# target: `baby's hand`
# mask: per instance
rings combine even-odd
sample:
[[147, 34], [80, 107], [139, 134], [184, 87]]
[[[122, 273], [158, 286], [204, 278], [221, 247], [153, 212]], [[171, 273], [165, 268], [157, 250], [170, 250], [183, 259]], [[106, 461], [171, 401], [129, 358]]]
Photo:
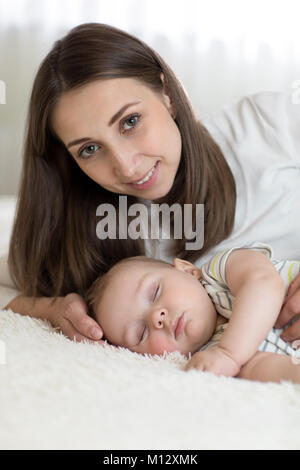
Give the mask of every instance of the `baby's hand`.
[[186, 372], [187, 371], [193, 368], [204, 371], [212, 372], [216, 375], [222, 375], [232, 377], [236, 376], [239, 372], [241, 367], [226, 351], [218, 347], [210, 350], [196, 352], [192, 357], [185, 368]]

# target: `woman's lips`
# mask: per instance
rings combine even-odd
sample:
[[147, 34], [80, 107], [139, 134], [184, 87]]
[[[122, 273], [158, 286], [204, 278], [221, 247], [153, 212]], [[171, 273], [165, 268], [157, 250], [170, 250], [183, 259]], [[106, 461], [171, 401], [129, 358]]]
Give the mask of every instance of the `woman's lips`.
[[173, 328], [174, 336], [175, 334], [175, 339], [177, 339], [177, 337], [181, 335], [184, 330], [184, 313], [177, 319]]
[[127, 183], [131, 186], [135, 188], [140, 190], [145, 189], [147, 189], [154, 185], [157, 179], [159, 170], [159, 162], [158, 160], [154, 166], [154, 170], [150, 178], [145, 182], [141, 184], [131, 183]]

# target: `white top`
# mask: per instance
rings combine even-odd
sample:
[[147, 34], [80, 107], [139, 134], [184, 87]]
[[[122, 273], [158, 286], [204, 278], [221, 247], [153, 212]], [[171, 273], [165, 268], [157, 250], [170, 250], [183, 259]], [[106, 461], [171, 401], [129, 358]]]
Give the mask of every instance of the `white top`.
[[[247, 245], [256, 240], [272, 245], [278, 259], [300, 259], [300, 104], [293, 104], [290, 94], [281, 92], [261, 92], [243, 98], [232, 105], [226, 106], [219, 111], [208, 116], [202, 122], [220, 147], [230, 167], [236, 183], [237, 199], [234, 228], [230, 236], [199, 259], [194, 263], [199, 267], [218, 252], [236, 245], [240, 246]], [[165, 247], [170, 241], [162, 240], [155, 253], [156, 256], [171, 262], [165, 253]]]
[[[300, 259], [300, 104], [293, 104], [291, 97], [288, 93], [274, 92], [263, 92], [247, 96], [232, 104], [224, 107], [219, 111], [201, 120], [220, 147], [230, 167], [236, 181], [237, 200], [234, 229], [232, 235], [194, 263], [199, 267], [218, 252], [235, 245], [247, 245], [256, 240], [272, 245], [279, 259]], [[0, 260], [0, 308], [10, 302], [20, 292], [8, 289], [14, 287], [9, 277], [5, 258]], [[150, 244], [146, 242], [146, 252], [148, 256], [154, 256], [169, 261], [173, 261], [164, 254], [165, 244], [171, 243], [167, 240], [161, 240], [154, 251], [150, 248]]]

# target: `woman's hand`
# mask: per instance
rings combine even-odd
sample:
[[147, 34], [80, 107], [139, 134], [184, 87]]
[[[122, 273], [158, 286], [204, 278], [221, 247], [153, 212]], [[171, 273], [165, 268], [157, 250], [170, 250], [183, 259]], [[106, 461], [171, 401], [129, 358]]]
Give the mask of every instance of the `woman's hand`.
[[[300, 273], [295, 279], [294, 279], [290, 285], [285, 299], [280, 313], [275, 324], [275, 328], [282, 328], [300, 313]], [[300, 339], [300, 317], [294, 323], [281, 334], [281, 338], [286, 341], [292, 342]]]
[[52, 298], [50, 297], [28, 297], [20, 295], [13, 299], [4, 309], [10, 309], [14, 312], [23, 315], [28, 315], [34, 318], [45, 319], [49, 321], [55, 327], [59, 327], [66, 336], [71, 339], [79, 342], [85, 340], [92, 340], [101, 344], [105, 343], [101, 339], [103, 335], [103, 331], [97, 322], [87, 314], [88, 308], [83, 298], [79, 295], [75, 293], [71, 293], [63, 297]]
[[105, 342], [101, 339], [103, 335], [103, 331], [97, 322], [87, 314], [88, 309], [86, 304], [82, 297], [75, 293], [71, 293], [64, 297], [59, 297], [57, 301], [51, 307], [49, 311], [48, 319], [55, 327], [59, 327], [66, 336], [72, 340], [77, 341], [92, 340], [101, 344]]
[[225, 376], [232, 377], [236, 376], [239, 372], [241, 367], [227, 352], [219, 347], [209, 350], [196, 352], [192, 357], [185, 368], [186, 372], [187, 371], [193, 368], [203, 371], [211, 372], [218, 376], [221, 375]]

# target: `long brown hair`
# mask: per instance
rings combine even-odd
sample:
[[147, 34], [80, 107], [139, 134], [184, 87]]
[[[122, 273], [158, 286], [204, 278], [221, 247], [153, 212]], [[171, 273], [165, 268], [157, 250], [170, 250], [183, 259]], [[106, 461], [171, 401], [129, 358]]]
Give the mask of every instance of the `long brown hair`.
[[[11, 275], [17, 287], [26, 296], [56, 296], [76, 292], [82, 295], [94, 280], [122, 258], [145, 254], [144, 241], [140, 239], [136, 240], [99, 240], [96, 235], [96, 207], [103, 202], [113, 204], [118, 212], [119, 195], [106, 190], [89, 178], [78, 166], [66, 148], [51, 128], [51, 114], [62, 93], [96, 80], [131, 77], [137, 79], [157, 93], [164, 91], [160, 75], [164, 73], [166, 90], [176, 111], [176, 122], [182, 138], [182, 152], [180, 164], [172, 188], [167, 195], [158, 202], [188, 204], [205, 203], [205, 235], [203, 248], [199, 251], [185, 251], [186, 239], [174, 240], [171, 250], [172, 254], [193, 261], [228, 236], [233, 229], [236, 196], [234, 179], [221, 150], [205, 128], [199, 121], [183, 88], [171, 69], [158, 54], [142, 41], [123, 31], [105, 24], [87, 23], [73, 28], [61, 39], [55, 42], [53, 47], [41, 63], [34, 81], [27, 115], [23, 161], [16, 213], [10, 243], [8, 263]], [[139, 200], [133, 196], [128, 196], [128, 206]]]

